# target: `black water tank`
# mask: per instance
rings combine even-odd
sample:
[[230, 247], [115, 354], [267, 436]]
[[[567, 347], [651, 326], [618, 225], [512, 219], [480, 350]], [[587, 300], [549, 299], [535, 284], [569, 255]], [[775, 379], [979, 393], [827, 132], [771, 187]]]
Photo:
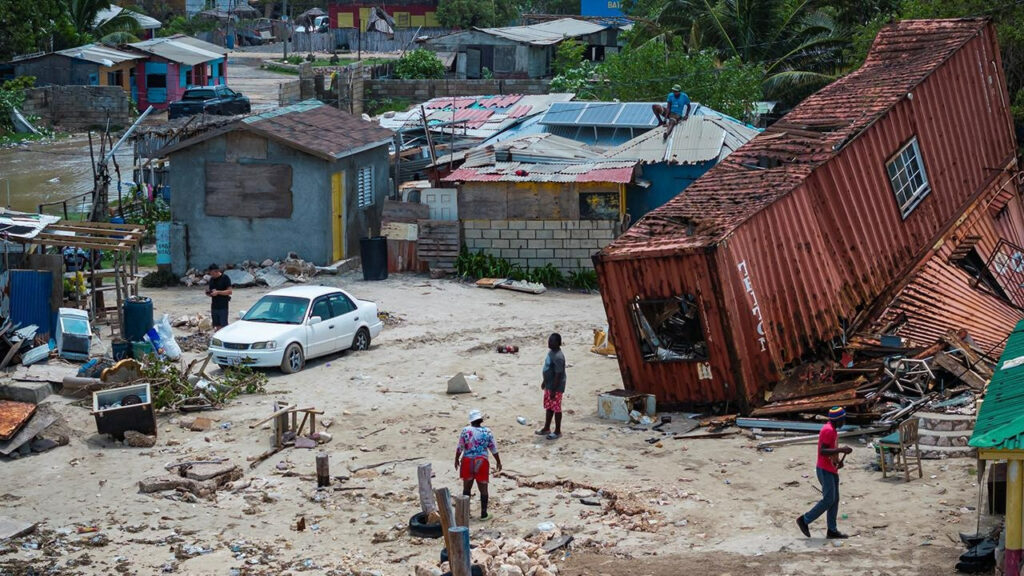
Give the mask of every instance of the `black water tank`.
[[378, 236], [379, 237], [365, 238], [360, 239], [360, 254], [364, 280], [369, 281], [384, 280], [388, 278], [388, 250], [386, 237]]

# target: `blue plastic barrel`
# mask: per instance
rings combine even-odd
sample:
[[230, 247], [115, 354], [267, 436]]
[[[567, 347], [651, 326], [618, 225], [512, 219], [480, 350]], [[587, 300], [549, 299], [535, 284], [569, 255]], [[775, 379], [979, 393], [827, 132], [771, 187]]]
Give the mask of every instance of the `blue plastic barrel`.
[[147, 297], [134, 297], [125, 301], [123, 305], [123, 310], [124, 332], [123, 337], [130, 342], [139, 342], [143, 341], [143, 337], [154, 325], [153, 308], [153, 304], [151, 299]]

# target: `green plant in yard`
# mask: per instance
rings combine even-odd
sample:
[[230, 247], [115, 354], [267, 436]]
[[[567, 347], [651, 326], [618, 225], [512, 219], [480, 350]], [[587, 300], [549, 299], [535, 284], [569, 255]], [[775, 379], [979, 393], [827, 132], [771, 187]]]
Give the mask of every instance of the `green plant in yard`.
[[152, 202], [143, 201], [141, 205], [141, 211], [135, 213], [127, 219], [130, 224], [137, 224], [145, 226], [146, 231], [143, 241], [149, 243], [155, 241], [155, 227], [158, 222], [170, 221], [171, 217], [170, 209], [169, 205], [160, 198], [158, 198]]
[[8, 129], [13, 129], [13, 125], [10, 119], [10, 114], [13, 109], [22, 107], [26, 97], [25, 90], [34, 86], [35, 82], [35, 77], [31, 76], [21, 76], [3, 83], [0, 87], [0, 127]]
[[580, 269], [582, 270], [572, 271], [568, 274], [567, 283], [568, 287], [572, 289], [590, 292], [598, 289], [598, 280], [596, 271], [589, 269]]
[[398, 98], [394, 99], [390, 98], [385, 98], [381, 100], [371, 99], [364, 104], [364, 110], [368, 115], [373, 116], [385, 113], [390, 111], [394, 111], [398, 112], [407, 110], [411, 104], [410, 100]]
[[395, 77], [401, 79], [439, 79], [444, 77], [446, 71], [443, 62], [431, 51], [423, 49], [417, 49], [408, 52], [399, 59], [395, 66]]
[[153, 288], [176, 286], [179, 279], [176, 275], [169, 271], [158, 270], [158, 271], [151, 272], [142, 278], [141, 282], [144, 287]]
[[528, 277], [531, 282], [543, 284], [545, 286], [560, 287], [565, 285], [565, 278], [561, 272], [549, 263], [542, 267], [530, 269]]

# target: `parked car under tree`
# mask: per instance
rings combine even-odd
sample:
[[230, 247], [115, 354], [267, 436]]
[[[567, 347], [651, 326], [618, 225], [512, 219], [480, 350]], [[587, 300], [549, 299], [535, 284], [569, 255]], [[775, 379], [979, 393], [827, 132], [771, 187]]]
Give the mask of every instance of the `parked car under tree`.
[[218, 331], [213, 335], [209, 349], [214, 362], [221, 366], [280, 367], [284, 373], [300, 372], [307, 359], [326, 355], [345, 350], [366, 350], [382, 330], [376, 303], [357, 299], [341, 289], [321, 286], [298, 286], [274, 291], [264, 296], [249, 309], [240, 313], [240, 320]]
[[169, 104], [168, 111], [168, 120], [198, 114], [229, 115], [246, 114], [251, 112], [251, 105], [248, 97], [225, 86], [192, 87], [185, 91], [181, 100]]

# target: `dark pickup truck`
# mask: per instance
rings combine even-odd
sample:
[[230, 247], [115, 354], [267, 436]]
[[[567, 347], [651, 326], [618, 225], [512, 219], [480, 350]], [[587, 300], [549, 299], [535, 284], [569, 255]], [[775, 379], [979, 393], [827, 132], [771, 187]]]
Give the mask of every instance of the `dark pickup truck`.
[[205, 87], [190, 88], [185, 91], [181, 100], [170, 103], [168, 110], [168, 118], [173, 119], [198, 114], [227, 115], [245, 114], [251, 111], [250, 101], [246, 96], [232, 90], [226, 86], [211, 86]]

